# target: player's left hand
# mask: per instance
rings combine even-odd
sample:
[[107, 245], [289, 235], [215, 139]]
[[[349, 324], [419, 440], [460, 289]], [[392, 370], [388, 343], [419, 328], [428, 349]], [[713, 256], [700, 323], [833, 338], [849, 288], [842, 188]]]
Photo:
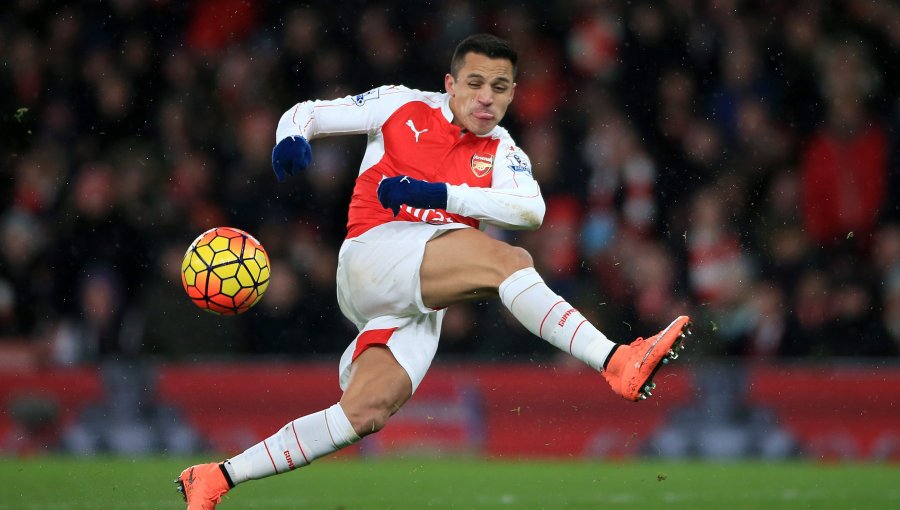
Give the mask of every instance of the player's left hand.
[[391, 209], [396, 217], [399, 213], [400, 207], [404, 204], [412, 207], [424, 209], [447, 209], [447, 185], [443, 183], [433, 183], [404, 176], [394, 176], [396, 177], [385, 178], [379, 183], [377, 194], [379, 201], [384, 208]]

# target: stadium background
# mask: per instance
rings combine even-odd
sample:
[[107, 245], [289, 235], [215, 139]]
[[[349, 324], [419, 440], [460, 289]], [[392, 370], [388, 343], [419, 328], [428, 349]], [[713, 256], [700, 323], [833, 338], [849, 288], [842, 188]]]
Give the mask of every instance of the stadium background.
[[[507, 238], [529, 249], [546, 280], [620, 342], [651, 333], [682, 311], [695, 317], [695, 334], [683, 366], [655, 404], [629, 408], [603, 395], [602, 383], [526, 333], [495, 302], [453, 307], [447, 315], [436, 372], [396, 422], [354, 452], [402, 448], [514, 455], [780, 457], [895, 458], [900, 457], [896, 383], [900, 375], [900, 66], [900, 8], [889, 2], [602, 1], [530, 2], [343, 2], [340, 8], [284, 2], [115, 0], [90, 4], [17, 0], [0, 16], [0, 117], [3, 129], [0, 175], [0, 452], [26, 454], [44, 451], [138, 453], [239, 449], [298, 415], [336, 399], [336, 359], [356, 331], [341, 316], [334, 297], [334, 270], [352, 184], [364, 146], [362, 137], [315, 141], [313, 166], [302, 176], [277, 185], [268, 163], [279, 114], [299, 100], [357, 94], [388, 82], [439, 90], [454, 44], [469, 33], [485, 30], [510, 39], [520, 51], [517, 95], [505, 125], [529, 154], [549, 207], [543, 229]], [[181, 256], [197, 234], [216, 225], [232, 225], [253, 233], [271, 253], [274, 277], [265, 299], [244, 317], [220, 318], [200, 312], [184, 297], [179, 278]], [[221, 400], [204, 409], [175, 390], [186, 381], [211, 381]], [[515, 438], [554, 435], [551, 448], [523, 448]]]

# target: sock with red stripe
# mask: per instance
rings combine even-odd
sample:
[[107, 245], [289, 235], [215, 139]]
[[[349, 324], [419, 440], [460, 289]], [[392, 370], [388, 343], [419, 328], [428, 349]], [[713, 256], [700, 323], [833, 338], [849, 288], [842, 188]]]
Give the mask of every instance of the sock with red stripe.
[[499, 287], [500, 299], [516, 318], [530, 331], [560, 349], [569, 353], [599, 371], [603, 368], [607, 359], [616, 345], [585, 319], [581, 313], [548, 287], [534, 268], [525, 268], [512, 274]]
[[251, 447], [239, 455], [225, 461], [223, 466], [233, 484], [238, 484], [243, 482], [289, 471], [307, 465], [316, 459], [354, 443], [360, 439], [339, 404], [335, 404], [328, 409], [299, 418], [287, 424], [272, 436]]

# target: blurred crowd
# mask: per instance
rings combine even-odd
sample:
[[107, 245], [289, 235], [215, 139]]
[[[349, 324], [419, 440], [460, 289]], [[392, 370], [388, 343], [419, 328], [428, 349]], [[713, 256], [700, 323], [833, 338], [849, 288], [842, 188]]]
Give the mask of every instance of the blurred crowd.
[[[340, 352], [357, 333], [335, 304], [334, 275], [351, 190], [365, 144], [365, 137], [340, 137], [313, 142], [313, 164], [303, 176], [278, 184], [269, 165], [275, 127], [280, 114], [300, 100], [359, 94], [384, 83], [440, 91], [454, 46], [466, 35], [484, 30], [511, 40], [520, 52], [516, 96], [504, 125], [530, 156], [548, 206], [544, 227], [533, 233], [490, 232], [529, 249], [546, 280], [618, 342], [651, 334], [681, 312], [695, 316], [694, 350], [709, 356], [818, 358], [898, 356], [900, 343], [900, 5], [886, 0], [780, 1], [623, 0], [390, 2], [299, 3], [238, 0], [69, 2], [12, 0], [0, 16], [0, 159], [0, 352], [25, 352], [41, 364], [81, 364], [108, 358], [209, 359], [235, 356], [308, 358]], [[252, 232], [270, 252], [274, 278], [258, 307], [239, 317], [214, 317], [191, 304], [181, 287], [180, 270], [184, 250], [199, 233], [225, 224]], [[445, 320], [441, 353], [489, 360], [544, 359], [557, 355], [550, 346], [529, 336], [496, 302], [453, 306]]]

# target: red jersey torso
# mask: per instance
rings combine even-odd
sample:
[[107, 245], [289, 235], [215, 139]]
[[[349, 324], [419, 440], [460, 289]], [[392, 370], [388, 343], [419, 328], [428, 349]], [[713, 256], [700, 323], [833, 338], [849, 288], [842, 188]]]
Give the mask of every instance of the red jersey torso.
[[348, 215], [348, 238], [356, 237], [378, 225], [392, 221], [421, 221], [431, 223], [462, 223], [478, 228], [479, 222], [472, 218], [433, 209], [422, 210], [404, 206], [396, 218], [390, 210], [382, 207], [377, 198], [377, 187], [382, 178], [405, 175], [422, 180], [474, 187], [491, 187], [492, 173], [500, 138], [495, 136], [476, 136], [471, 133], [461, 134], [461, 129], [448, 121], [439, 106], [433, 107], [423, 101], [413, 100], [399, 106], [382, 125], [379, 139], [371, 140], [367, 151], [383, 151], [381, 158], [374, 164], [360, 173], [355, 184]]

